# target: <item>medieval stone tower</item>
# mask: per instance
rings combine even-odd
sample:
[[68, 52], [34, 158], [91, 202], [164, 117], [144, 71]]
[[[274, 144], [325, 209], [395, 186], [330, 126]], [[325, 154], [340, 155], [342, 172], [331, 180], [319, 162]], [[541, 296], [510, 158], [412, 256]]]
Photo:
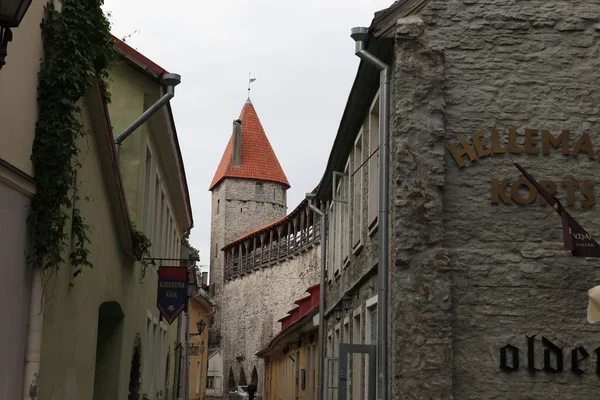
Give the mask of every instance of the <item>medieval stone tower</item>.
[[239, 119], [234, 121], [232, 134], [209, 188], [212, 193], [210, 272], [211, 291], [214, 295], [217, 305], [215, 317], [210, 332], [209, 347], [213, 349], [221, 347], [222, 305], [221, 299], [224, 282], [224, 258], [221, 248], [243, 235], [268, 223], [285, 216], [287, 211], [287, 197], [286, 192], [290, 185], [273, 150], [262, 126], [252, 102], [248, 99], [242, 108]]

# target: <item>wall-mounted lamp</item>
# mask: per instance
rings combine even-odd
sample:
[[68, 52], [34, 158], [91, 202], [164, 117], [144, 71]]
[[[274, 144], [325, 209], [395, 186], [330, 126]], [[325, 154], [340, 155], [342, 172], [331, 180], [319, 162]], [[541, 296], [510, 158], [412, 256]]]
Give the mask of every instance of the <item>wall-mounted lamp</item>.
[[206, 322], [202, 319], [196, 323], [197, 327], [198, 333], [191, 333], [190, 336], [198, 336], [202, 334], [206, 326]]
[[342, 307], [346, 312], [350, 310], [352, 308], [353, 304], [353, 300], [351, 296], [349, 295], [345, 295], [342, 299]]
[[30, 5], [33, 0], [0, 0], [0, 70], [5, 64], [5, 60], [7, 53], [8, 42], [12, 41], [13, 35], [11, 29], [18, 27]]
[[335, 308], [334, 311], [334, 315], [335, 319], [339, 322], [343, 316], [344, 314], [344, 310], [341, 308]]

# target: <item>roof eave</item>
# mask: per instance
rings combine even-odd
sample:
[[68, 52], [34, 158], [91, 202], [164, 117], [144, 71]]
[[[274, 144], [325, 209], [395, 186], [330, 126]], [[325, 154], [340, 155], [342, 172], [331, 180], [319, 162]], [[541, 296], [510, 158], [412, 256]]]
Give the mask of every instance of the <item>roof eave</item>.
[[90, 107], [92, 122], [98, 145], [104, 174], [111, 173], [111, 177], [104, 176], [107, 183], [108, 195], [114, 205], [113, 209], [116, 214], [117, 228], [121, 249], [133, 259], [135, 259], [133, 248], [132, 235], [133, 228], [131, 219], [129, 213], [124, 188], [119, 171], [117, 158], [115, 149], [111, 122], [105, 97], [98, 78], [92, 81], [92, 86], [87, 95], [87, 99]]
[[318, 312], [318, 305], [310, 310], [304, 315], [285, 329], [276, 334], [266, 347], [257, 351], [255, 354], [258, 357], [262, 357], [266, 356], [270, 352], [283, 340], [289, 335], [292, 334], [301, 328], [306, 324], [312, 321], [312, 319]]

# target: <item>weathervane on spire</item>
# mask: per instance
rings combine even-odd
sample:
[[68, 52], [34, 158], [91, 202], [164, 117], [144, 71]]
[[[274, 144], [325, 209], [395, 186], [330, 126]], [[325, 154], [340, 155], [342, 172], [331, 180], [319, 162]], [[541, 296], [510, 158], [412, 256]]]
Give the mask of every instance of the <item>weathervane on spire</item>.
[[248, 99], [250, 96], [250, 91], [251, 89], [250, 84], [254, 82], [255, 80], [256, 82], [256, 78], [252, 78], [251, 76], [251, 72], [249, 72], [249, 76], [248, 89]]

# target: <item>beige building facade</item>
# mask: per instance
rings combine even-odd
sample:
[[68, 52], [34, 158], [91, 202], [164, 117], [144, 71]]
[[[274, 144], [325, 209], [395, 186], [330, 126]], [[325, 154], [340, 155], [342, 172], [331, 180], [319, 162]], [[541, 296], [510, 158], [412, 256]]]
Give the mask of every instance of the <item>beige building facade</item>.
[[[13, 306], [9, 323], [0, 335], [0, 397], [11, 399], [27, 398], [70, 399], [173, 399], [175, 330], [162, 321], [156, 307], [157, 267], [142, 265], [133, 248], [132, 235], [136, 226], [153, 240], [152, 256], [164, 258], [178, 258], [183, 235], [193, 224], [185, 173], [170, 107], [165, 108], [123, 144], [124, 151], [118, 157], [113, 137], [141, 114], [153, 99], [164, 91], [160, 78], [165, 71], [115, 38], [121, 62], [111, 71], [113, 100], [119, 103], [109, 107], [97, 80], [81, 102], [81, 120], [88, 134], [77, 142], [82, 155], [77, 176], [80, 199], [77, 205], [90, 229], [90, 258], [95, 268], [85, 269], [76, 279], [72, 278], [74, 270], [67, 262], [51, 274], [32, 271], [27, 259], [30, 243], [30, 234], [27, 223], [31, 199], [36, 195], [35, 174], [30, 160], [37, 118], [37, 76], [43, 56], [40, 24], [46, 2], [33, 1], [21, 25], [15, 29], [6, 64], [0, 72], [0, 217], [1, 233], [0, 248], [3, 258], [0, 300]], [[71, 244], [71, 232], [68, 222], [64, 232]], [[148, 174], [153, 181], [149, 185], [143, 178]]]
[[33, 167], [30, 159], [37, 118], [37, 76], [42, 55], [42, 41], [39, 28], [45, 1], [33, 1], [19, 27], [13, 29], [14, 36], [9, 45], [6, 63], [0, 71], [0, 224], [0, 251], [3, 261], [0, 266], [0, 301], [4, 304], [13, 304], [10, 316], [0, 334], [0, 392], [5, 398], [16, 399], [22, 398], [24, 385], [23, 373], [25, 365], [30, 309], [31, 284], [33, 276], [27, 259], [31, 237], [27, 222], [31, 201], [36, 192]]

